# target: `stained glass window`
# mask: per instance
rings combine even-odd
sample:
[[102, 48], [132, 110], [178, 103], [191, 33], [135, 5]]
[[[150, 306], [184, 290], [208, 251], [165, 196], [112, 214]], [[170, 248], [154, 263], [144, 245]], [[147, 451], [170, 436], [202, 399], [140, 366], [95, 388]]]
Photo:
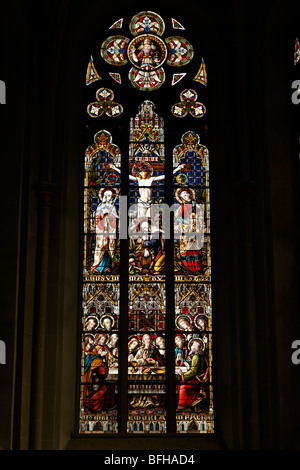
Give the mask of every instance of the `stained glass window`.
[[295, 41], [294, 56], [294, 65], [295, 65], [299, 62], [300, 58], [300, 44], [298, 39], [297, 37]]
[[87, 100], [85, 104], [86, 126], [86, 142], [83, 162], [84, 178], [84, 231], [81, 330], [81, 358], [79, 432], [83, 434], [115, 434], [125, 430], [128, 434], [213, 433], [214, 427], [212, 378], [212, 331], [209, 155], [207, 143], [207, 71], [202, 52], [194, 48], [192, 40], [179, 18], [164, 18], [156, 12], [141, 11], [128, 18], [118, 18], [101, 33], [100, 49], [89, 51], [85, 80]]
[[[112, 141], [112, 137], [109, 132], [102, 130], [95, 135], [94, 141], [87, 149], [85, 155], [84, 208], [84, 261], [83, 265], [82, 326], [81, 402], [83, 407], [81, 417], [82, 429], [103, 432], [117, 432], [117, 407], [116, 400], [118, 371], [119, 305], [120, 300], [119, 279], [119, 268], [120, 252], [118, 244], [119, 219], [118, 212], [118, 202], [120, 187], [120, 176], [110, 167], [119, 162], [121, 157], [120, 150]], [[91, 429], [90, 419], [94, 421]]]
[[212, 429], [212, 422], [210, 413], [212, 409], [211, 360], [211, 279], [209, 225], [210, 227], [209, 182], [209, 156], [207, 148], [201, 144], [199, 134], [189, 131], [182, 136], [181, 143], [173, 149], [173, 164], [175, 168], [181, 167], [180, 172], [174, 178], [174, 201], [178, 206], [174, 215], [174, 235], [175, 305], [175, 366], [177, 381], [177, 391], [178, 395], [176, 417], [177, 432], [205, 431], [209, 433]]

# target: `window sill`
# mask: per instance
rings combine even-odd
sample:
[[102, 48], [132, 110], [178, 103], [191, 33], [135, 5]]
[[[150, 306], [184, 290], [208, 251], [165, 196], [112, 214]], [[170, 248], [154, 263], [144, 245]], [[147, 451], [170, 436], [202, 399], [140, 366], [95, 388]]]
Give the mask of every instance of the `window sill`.
[[207, 435], [201, 435], [187, 434], [183, 435], [175, 434], [155, 435], [148, 436], [142, 435], [129, 435], [115, 434], [111, 436], [105, 435], [76, 435], [72, 436], [66, 447], [66, 450], [110, 450], [114, 451], [125, 450], [157, 450], [170, 451], [205, 450], [226, 450], [226, 447], [220, 438], [213, 434]]

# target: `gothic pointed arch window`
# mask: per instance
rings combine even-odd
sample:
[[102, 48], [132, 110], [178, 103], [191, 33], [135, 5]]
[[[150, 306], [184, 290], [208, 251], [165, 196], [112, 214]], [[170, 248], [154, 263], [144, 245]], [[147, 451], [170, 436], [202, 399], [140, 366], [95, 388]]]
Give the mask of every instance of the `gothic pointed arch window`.
[[152, 11], [137, 11], [132, 16], [117, 18], [97, 35], [97, 43], [92, 45], [87, 62], [85, 85], [84, 133], [85, 149], [82, 162], [84, 173], [84, 205], [83, 224], [84, 234], [81, 324], [80, 405], [78, 430], [82, 434], [110, 434], [119, 433], [156, 435], [170, 433], [214, 433], [212, 356], [212, 320], [208, 116], [209, 112], [207, 66], [204, 46], [194, 43], [191, 34], [179, 18], [167, 17]]

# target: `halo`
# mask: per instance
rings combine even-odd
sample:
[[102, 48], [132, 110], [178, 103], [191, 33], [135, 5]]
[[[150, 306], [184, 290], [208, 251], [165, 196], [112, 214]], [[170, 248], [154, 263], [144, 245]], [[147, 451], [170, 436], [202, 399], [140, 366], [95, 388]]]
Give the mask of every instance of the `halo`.
[[106, 314], [102, 316], [101, 316], [100, 320], [100, 324], [102, 328], [104, 328], [103, 321], [105, 318], [109, 318], [111, 320], [112, 324], [111, 327], [112, 325], [112, 329], [113, 328], [115, 321], [113, 317], [113, 316]]
[[138, 334], [132, 334], [134, 335], [130, 335], [128, 338], [128, 342], [134, 339], [136, 339], [139, 343], [139, 339], [137, 335]]
[[179, 320], [183, 318], [187, 320], [190, 324], [191, 322], [191, 320], [188, 315], [187, 315], [182, 314], [178, 315], [175, 321], [175, 323], [177, 327], [177, 328], [181, 330], [180, 326], [178, 324]]
[[89, 333], [84, 333], [84, 342], [87, 337], [91, 337], [94, 342], [95, 338], [95, 334], [88, 332]]
[[119, 191], [114, 188], [108, 187], [103, 187], [105, 188], [101, 188], [98, 192], [98, 196], [100, 200], [104, 200], [103, 199], [105, 192], [109, 191], [112, 192], [113, 196], [117, 196]]
[[207, 324], [208, 327], [208, 316], [204, 314], [199, 314], [195, 317], [194, 322], [197, 328], [199, 328], [198, 323], [197, 325], [197, 320], [199, 319], [203, 319]]
[[201, 351], [204, 351], [205, 349], [205, 344], [203, 340], [199, 338], [193, 338], [189, 341], [188, 346], [189, 351], [192, 345], [194, 341], [195, 342], [196, 342], [200, 344], [201, 346]]
[[85, 328], [86, 330], [86, 326], [87, 322], [91, 319], [94, 319], [96, 323], [96, 325], [94, 329], [97, 329], [99, 325], [99, 318], [97, 316], [93, 315], [90, 315], [86, 317], [85, 320]]
[[197, 199], [196, 198], [196, 194], [194, 189], [193, 188], [185, 187], [181, 187], [183, 188], [178, 188], [175, 193], [175, 196], [178, 202], [182, 203], [186, 203], [186, 201], [182, 200], [181, 196], [180, 196], [182, 191], [185, 191], [191, 194], [193, 200]]

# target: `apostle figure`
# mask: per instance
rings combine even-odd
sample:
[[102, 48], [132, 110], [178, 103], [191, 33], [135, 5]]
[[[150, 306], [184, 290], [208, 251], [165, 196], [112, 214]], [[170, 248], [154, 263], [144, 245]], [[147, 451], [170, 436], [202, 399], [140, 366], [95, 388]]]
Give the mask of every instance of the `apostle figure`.
[[203, 206], [197, 203], [196, 200], [195, 192], [192, 188], [186, 187], [177, 189], [176, 194], [176, 198], [180, 204], [174, 214], [174, 237], [178, 239], [180, 258], [181, 262], [185, 268], [192, 272], [199, 272], [203, 268], [201, 258], [201, 249], [203, 246], [205, 225], [204, 222], [204, 215]]
[[205, 355], [203, 342], [199, 339], [192, 339], [190, 342], [190, 368], [184, 373], [180, 368], [176, 368], [176, 373], [180, 374], [181, 378], [180, 384], [177, 387], [179, 396], [178, 398], [177, 411], [181, 411], [188, 408], [188, 409], [196, 412], [200, 410], [200, 403], [206, 396], [206, 392], [204, 384], [208, 381], [209, 370], [207, 364], [207, 360]]
[[111, 273], [112, 262], [116, 249], [116, 242], [117, 220], [119, 217], [115, 205], [116, 193], [113, 188], [104, 188], [99, 191], [99, 198], [102, 202], [97, 207], [95, 216], [96, 220], [96, 243], [94, 255], [94, 261], [90, 271], [95, 274], [102, 273]]

